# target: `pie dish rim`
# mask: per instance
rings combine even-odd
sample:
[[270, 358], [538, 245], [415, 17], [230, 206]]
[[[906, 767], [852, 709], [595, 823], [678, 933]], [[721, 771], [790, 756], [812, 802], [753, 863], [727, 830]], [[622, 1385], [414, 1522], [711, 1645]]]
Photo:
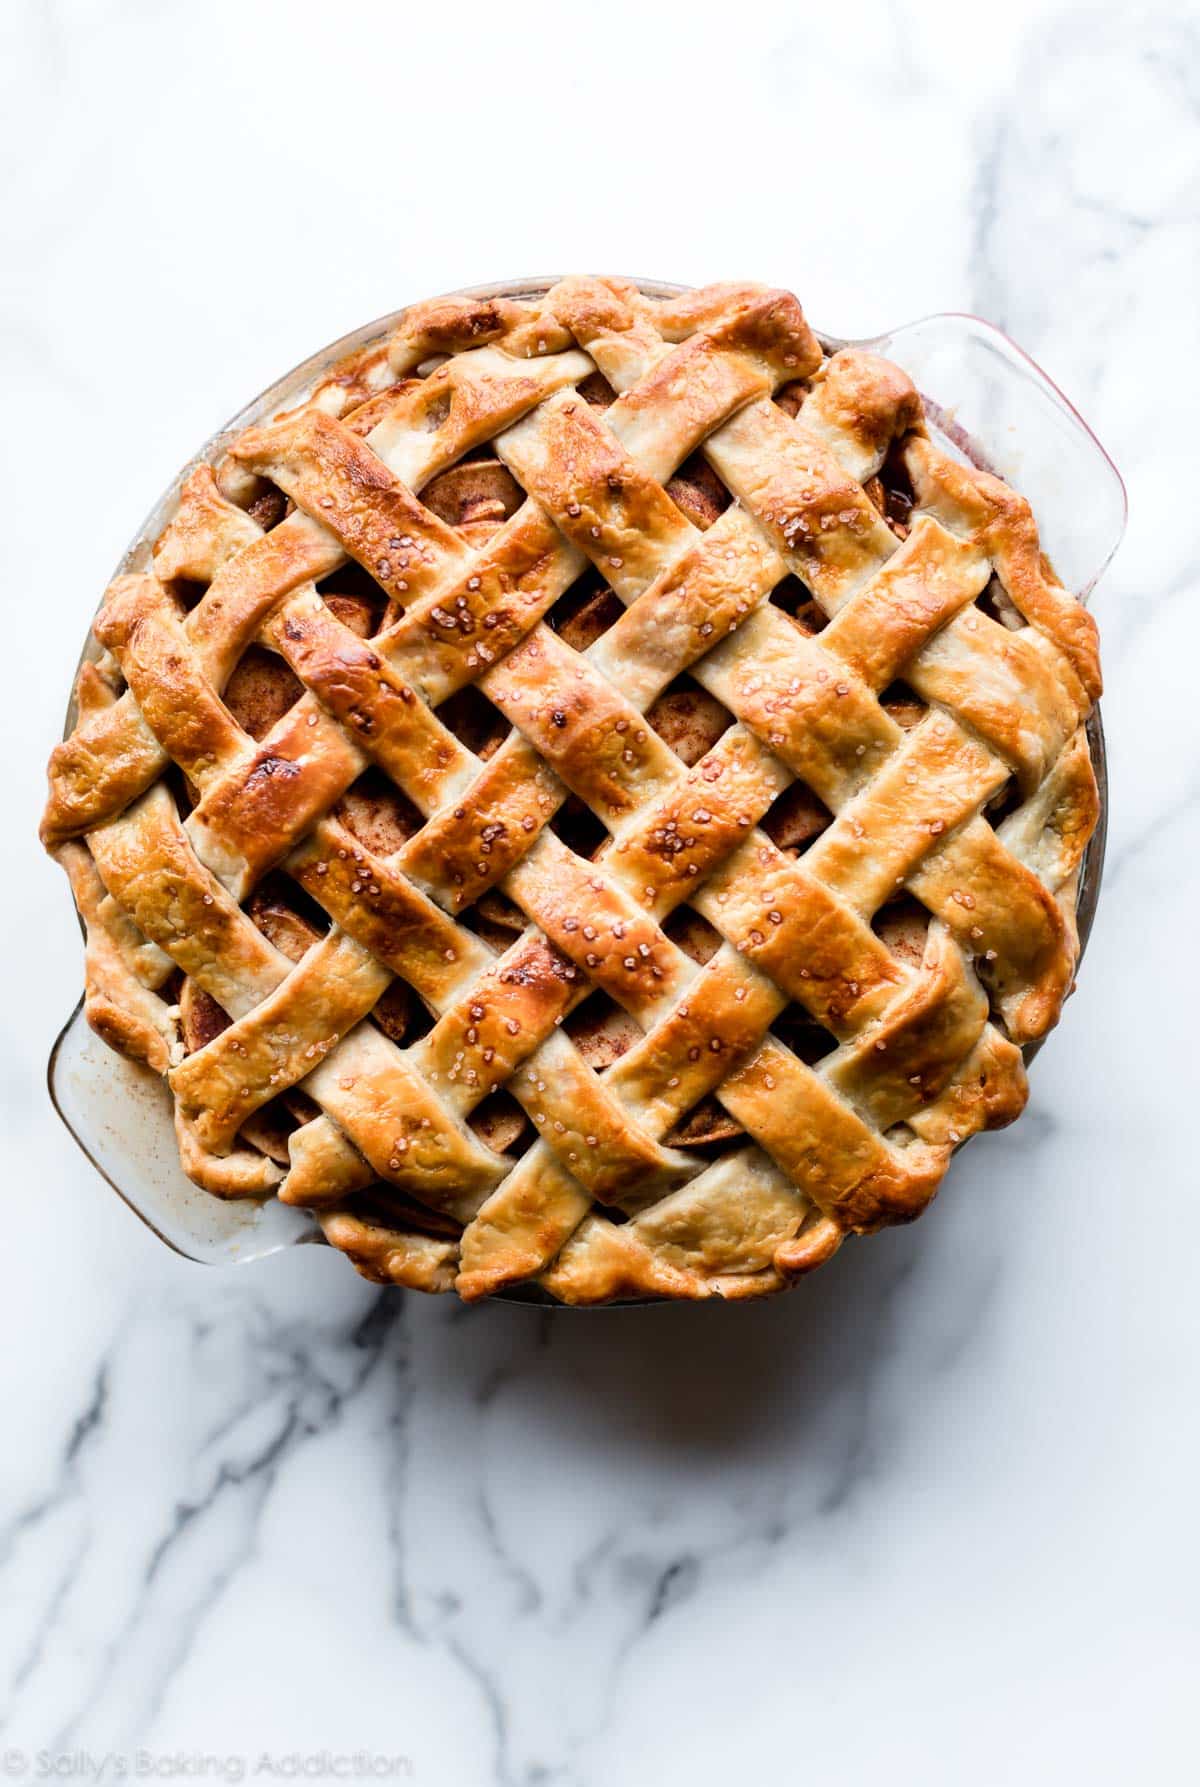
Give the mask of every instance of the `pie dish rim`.
[[[121, 556], [113, 576], [143, 568], [190, 471], [198, 465], [216, 462], [230, 440], [275, 408], [300, 402], [334, 363], [387, 335], [408, 307], [404, 306], [365, 324], [309, 356], [265, 388], [201, 446], [162, 491]], [[1099, 790], [1099, 815], [1081, 865], [1076, 910], [1079, 943], [1077, 970], [1088, 944], [1099, 898], [1106, 847], [1108, 796], [1105, 742], [1098, 702], [1086, 722], [1089, 751]], [[66, 1114], [55, 1083], [64, 1042], [81, 1017], [83, 993], [52, 1045], [47, 1067], [49, 1093], [55, 1110], [89, 1162], [156, 1236], [183, 1257], [198, 1258], [165, 1233], [142, 1205], [97, 1159], [87, 1135]], [[1119, 473], [1095, 435], [1041, 368], [995, 325], [964, 313], [941, 313], [920, 322], [966, 321], [994, 334], [1028, 363], [1041, 386], [1085, 435], [1120, 484]], [[527, 300], [544, 296], [560, 276], [538, 276], [460, 288], [444, 297]], [[630, 1298], [611, 1304], [563, 1304], [532, 1283], [499, 1291], [489, 1299], [542, 1307], [622, 1307], [673, 1300], [661, 1297]], [[90, 622], [71, 686], [62, 736], [69, 736], [76, 719], [75, 682], [80, 665], [101, 655]], [[823, 348], [831, 352], [844, 345], [869, 346], [896, 338], [914, 323], [865, 340], [854, 342], [814, 329]], [[648, 298], [664, 299], [692, 289], [685, 285], [638, 277], [632, 281]], [[283, 1246], [324, 1241], [316, 1226], [247, 1257], [247, 1263]], [[984, 469], [991, 469], [985, 448], [971, 438], [970, 458]], [[1045, 1035], [1023, 1046], [1023, 1058], [1030, 1064], [1045, 1040]], [[1087, 585], [1089, 592], [1104, 571], [1115, 544]], [[943, 412], [934, 400], [926, 399], [933, 409], [932, 421]], [[952, 442], [961, 453], [965, 442], [960, 435]]]

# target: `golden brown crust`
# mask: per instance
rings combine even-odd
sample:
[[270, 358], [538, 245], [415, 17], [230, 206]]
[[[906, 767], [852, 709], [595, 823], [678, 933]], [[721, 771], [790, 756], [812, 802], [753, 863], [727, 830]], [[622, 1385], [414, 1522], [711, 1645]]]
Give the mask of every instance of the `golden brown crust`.
[[346, 1254], [361, 1275], [375, 1282], [431, 1292], [446, 1291], [454, 1287], [458, 1249], [453, 1242], [413, 1232], [402, 1232], [383, 1221], [373, 1221], [350, 1209], [321, 1213], [320, 1225], [328, 1242]]
[[[946, 458], [926, 435], [918, 394], [896, 366], [852, 348], [824, 358], [792, 295], [751, 285], [714, 287], [655, 304], [625, 280], [567, 279], [534, 304], [455, 298], [420, 306], [324, 380], [308, 403], [235, 441], [219, 467], [193, 470], [146, 573], [117, 580], [94, 627], [107, 656], [80, 676], [78, 727], [53, 755], [43, 836], [67, 869], [88, 930], [87, 1014], [102, 1036], [170, 1078], [184, 1170], [218, 1196], [277, 1196], [318, 1213], [325, 1237], [375, 1280], [475, 1297], [530, 1279], [565, 1301], [770, 1294], [821, 1264], [849, 1233], [918, 1215], [967, 1135], [1013, 1120], [1026, 1096], [1019, 1047], [1055, 1022], [1075, 969], [1074, 893], [1098, 804], [1083, 726], [1100, 686], [1094, 625], [1045, 564], [1027, 504], [1000, 483]], [[904, 464], [916, 507], [892, 509], [886, 464]], [[190, 810], [177, 810], [169, 765], [186, 776]]]

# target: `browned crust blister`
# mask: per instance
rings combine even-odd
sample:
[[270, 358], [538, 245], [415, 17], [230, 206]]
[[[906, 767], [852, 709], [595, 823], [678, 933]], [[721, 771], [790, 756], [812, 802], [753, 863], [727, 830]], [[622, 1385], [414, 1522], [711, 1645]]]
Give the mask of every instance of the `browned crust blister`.
[[790, 293], [730, 284], [653, 302], [626, 281], [572, 277], [536, 301], [436, 299], [331, 373], [301, 407], [244, 433], [219, 465], [192, 471], [146, 573], [116, 580], [94, 625], [105, 656], [80, 674], [77, 727], [52, 755], [43, 838], [67, 870], [87, 931], [87, 1017], [107, 1042], [168, 1078], [184, 1170], [217, 1196], [270, 1196], [311, 1208], [326, 1237], [370, 1279], [475, 1297], [531, 1281], [561, 1300], [765, 1295], [828, 1260], [845, 1236], [919, 1215], [966, 1136], [1013, 1120], [1026, 1098], [1021, 1048], [1055, 1023], [1076, 967], [1075, 886], [1099, 809], [1083, 727], [1100, 687], [1095, 625], [1049, 569], [1024, 499], [933, 445], [912, 382], [894, 365], [856, 349], [825, 356]]

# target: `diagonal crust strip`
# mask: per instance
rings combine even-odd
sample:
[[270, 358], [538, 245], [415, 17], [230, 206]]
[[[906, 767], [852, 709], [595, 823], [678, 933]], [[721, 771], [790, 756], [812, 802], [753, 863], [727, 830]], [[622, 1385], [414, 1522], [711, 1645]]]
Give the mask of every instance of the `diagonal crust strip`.
[[[287, 772], [294, 766], [288, 759], [278, 754], [265, 767], [267, 773], [261, 776], [261, 783], [273, 792], [281, 788], [286, 788], [293, 779]], [[224, 870], [228, 875], [230, 868], [229, 857], [218, 848], [211, 848], [207, 853], [218, 871]], [[306, 716], [289, 715], [290, 724], [294, 727], [298, 720], [306, 720], [311, 723], [319, 718], [320, 709], [314, 714]], [[580, 361], [577, 355], [571, 370], [577, 373], [580, 369]], [[232, 743], [227, 734], [225, 743], [227, 752]], [[480, 420], [476, 417], [473, 426], [480, 427]], [[511, 406], [502, 419], [513, 413]], [[525, 381], [527, 388], [530, 381]]]
[[[770, 402], [757, 401], [748, 405], [705, 441], [704, 452], [726, 482], [767, 528], [790, 569], [803, 577], [824, 607], [833, 614], [860, 592], [893, 554], [897, 544], [854, 479], [850, 479], [816, 433], [808, 435]], [[953, 928], [959, 916], [953, 894], [968, 883], [977, 857], [991, 862], [991, 887], [1009, 897], [1023, 915], [1019, 925], [1006, 925], [1001, 901], [992, 900], [994, 929], [1013, 953], [1002, 958], [995, 942], [982, 949], [996, 949], [995, 984], [1003, 1015], [1017, 1039], [1040, 1033], [1060, 1003], [1073, 971], [1073, 950], [1060, 911], [1036, 877], [1007, 852], [997, 849], [991, 828], [981, 818], [941, 847], [950, 860], [951, 897], [933, 908]], [[737, 691], [727, 686], [740, 658], [770, 662], [775, 640], [787, 626], [786, 618], [762, 606], [743, 624], [741, 641], [719, 649], [697, 671], [700, 680], [737, 712]], [[608, 340], [584, 330], [581, 337], [603, 370], [616, 377], [630, 350], [623, 340], [612, 362]], [[822, 389], [836, 393], [825, 405], [825, 423], [838, 414], [837, 377], [828, 371]], [[870, 428], [880, 459], [887, 437], [879, 417], [871, 417]], [[852, 377], [862, 356], [838, 355], [830, 365], [848, 365]], [[906, 671], [914, 686], [920, 687], [920, 653]], [[830, 797], [804, 768], [796, 769], [829, 803]], [[848, 411], [857, 424], [861, 405], [852, 402]], [[778, 749], [786, 740], [768, 734], [768, 742]], [[952, 619], [934, 640], [961, 623]]]
[[76, 904], [86, 926], [86, 971], [85, 1014], [90, 1025], [111, 1047], [162, 1074], [182, 1053], [176, 1014], [154, 991], [171, 967], [169, 959], [143, 937], [122, 905], [107, 892], [87, 847], [73, 840], [57, 847], [56, 856], [69, 877]]
[[[521, 476], [525, 482], [530, 482], [530, 469], [528, 463], [521, 463], [518, 460], [518, 468], [520, 468]], [[512, 1180], [507, 1187], [503, 1188], [499, 1195], [500, 1199], [511, 1196], [512, 1188]], [[544, 752], [546, 748], [540, 735], [536, 742], [539, 743], [539, 749], [543, 749]], [[562, 770], [562, 772], [568, 781], [571, 781], [571, 777], [566, 770]], [[981, 1012], [977, 1021], [982, 1025], [982, 1014]], [[502, 445], [502, 450], [504, 450], [507, 445], [507, 440]], [[542, 491], [539, 491], [539, 495], [543, 495], [544, 498], [546, 494]], [[573, 456], [575, 459], [575, 463], [580, 463], [577, 460], [577, 456]], [[775, 913], [774, 917], [780, 917], [779, 913]], [[470, 1237], [468, 1237], [468, 1247], [470, 1247]], [[554, 715], [558, 718], [562, 718], [562, 715]], [[518, 1178], [520, 1178], [520, 1169], [518, 1169]], [[561, 410], [561, 403], [559, 406], [554, 406]], [[524, 431], [529, 433], [529, 427]], [[922, 1195], [927, 1197], [927, 1192]], [[977, 1006], [977, 1010], [979, 1010], [979, 1006]], [[476, 1261], [474, 1265], [478, 1265]]]
[[[977, 593], [979, 585], [977, 584], [956, 598], [959, 604], [970, 596]], [[944, 821], [940, 821], [935, 819], [933, 823], [936, 828], [935, 835], [939, 832], [946, 829]], [[985, 788], [984, 793], [990, 792], [990, 788]], [[844, 688], [841, 692], [845, 693]], [[590, 342], [589, 345], [594, 345]], [[858, 494], [856, 490], [855, 494]]]

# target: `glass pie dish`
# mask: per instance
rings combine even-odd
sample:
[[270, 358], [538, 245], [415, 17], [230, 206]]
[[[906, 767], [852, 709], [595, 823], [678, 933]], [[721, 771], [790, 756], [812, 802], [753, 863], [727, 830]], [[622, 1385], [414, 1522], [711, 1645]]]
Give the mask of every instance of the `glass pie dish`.
[[[1086, 600], [1115, 550], [1125, 523], [1125, 495], [1116, 469], [1078, 414], [1040, 369], [999, 330], [975, 317], [947, 313], [852, 343], [822, 333], [827, 350], [850, 346], [877, 351], [900, 366], [917, 386], [935, 442], [958, 457], [999, 475], [1030, 498], [1047, 552], [1067, 588]], [[168, 1092], [159, 1077], [116, 1054], [87, 1026], [80, 1003], [54, 1044], [48, 1079], [55, 1108], [93, 1165], [161, 1240], [185, 1256], [205, 1263], [246, 1263], [288, 1246], [323, 1238], [306, 1212], [276, 1201], [221, 1201], [190, 1183], [179, 1166]], [[164, 492], [117, 567], [117, 574], [148, 569], [153, 543], [173, 511], [182, 483], [195, 464], [218, 461], [231, 438], [303, 399], [332, 364], [388, 335], [402, 314], [397, 311], [332, 344], [279, 380], [207, 443]], [[1088, 723], [1088, 739], [1100, 789], [1101, 817], [1084, 859], [1078, 903], [1079, 942], [1085, 947], [1098, 895], [1104, 851], [1106, 787], [1102, 731], [1098, 711]], [[537, 298], [555, 282], [537, 279], [471, 289], [469, 297]], [[639, 280], [646, 295], [663, 299], [683, 288]], [[507, 1293], [518, 1301], [546, 1300], [533, 1289]], [[92, 641], [83, 656], [99, 655]]]

